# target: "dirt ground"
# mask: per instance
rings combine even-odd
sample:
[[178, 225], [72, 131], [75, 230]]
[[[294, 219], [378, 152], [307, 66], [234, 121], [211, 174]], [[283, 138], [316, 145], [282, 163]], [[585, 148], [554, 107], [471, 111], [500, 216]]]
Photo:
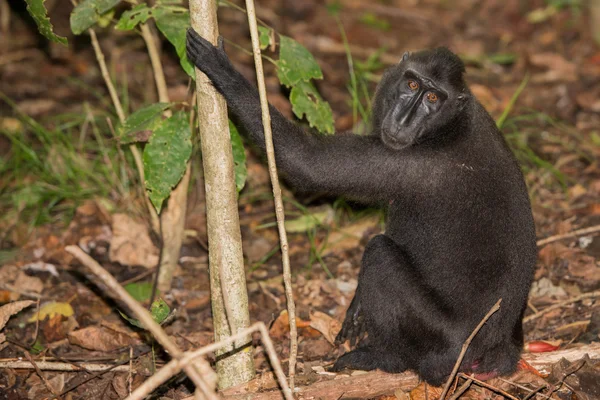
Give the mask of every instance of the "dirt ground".
[[[61, 305], [48, 310], [49, 317], [36, 323], [35, 306], [10, 319], [3, 332], [8, 340], [0, 345], [0, 364], [25, 359], [60, 361], [70, 365], [123, 364], [133, 353], [135, 374], [113, 370], [101, 374], [9, 368], [0, 369], [0, 399], [43, 399], [59, 393], [63, 399], [117, 399], [126, 397], [130, 383], [134, 388], [170, 359], [153, 342], [119, 315], [120, 306], [105, 296], [95, 280], [63, 247], [72, 243], [82, 246], [122, 283], [151, 282], [158, 251], [147, 230], [138, 193], [132, 188], [127, 196], [115, 191], [50, 204], [38, 203], [49, 211], [46, 223], [34, 224], [10, 198], [15, 176], [5, 164], [17, 144], [9, 135], [24, 113], [45, 127], [78, 136], [66, 127], [69, 116], [91, 113], [105, 119], [112, 109], [87, 35], [75, 37], [68, 32], [69, 1], [55, 0], [49, 15], [57, 32], [69, 38], [70, 48], [49, 44], [36, 32], [22, 6], [11, 1], [10, 26], [0, 34], [0, 92], [17, 105], [15, 110], [0, 98], [0, 212], [6, 216], [0, 222], [0, 302], [41, 298], [41, 305], [51, 302]], [[523, 167], [530, 194], [539, 240], [600, 224], [600, 43], [593, 41], [591, 15], [583, 1], [457, 0], [394, 0], [380, 1], [344, 0], [336, 3], [353, 58], [372, 93], [385, 66], [397, 63], [403, 52], [446, 45], [465, 60], [470, 88], [495, 119], [504, 118], [503, 131]], [[340, 322], [355, 290], [362, 251], [369, 237], [384, 230], [382, 213], [338, 199], [298, 196], [286, 189], [283, 193], [287, 217], [293, 224], [289, 236], [296, 305], [300, 321], [297, 385], [308, 386], [335, 377], [325, 369], [346, 350], [327, 341]], [[597, 231], [540, 244], [537, 267], [524, 327], [528, 351], [541, 352], [598, 344], [600, 329], [600, 236]], [[260, 159], [248, 150], [248, 180], [238, 199], [252, 321], [266, 322], [284, 367], [289, 355], [289, 333], [286, 327], [285, 306], [278, 241], [268, 173]], [[320, 93], [332, 106], [337, 131], [360, 129], [361, 120], [353, 115], [348, 86], [350, 78], [342, 31], [328, 10], [333, 5], [317, 0], [259, 1], [258, 16], [278, 32], [296, 39], [310, 50], [322, 68], [325, 79], [316, 83]], [[186, 239], [171, 291], [163, 298], [175, 312], [164, 328], [183, 350], [198, 348], [213, 342], [208, 278], [202, 173], [195, 166], [186, 222]], [[600, 399], [600, 352], [590, 352], [591, 359], [563, 361], [547, 367], [548, 376], [526, 368], [504, 381], [494, 380], [489, 383], [504, 392], [473, 387], [460, 398], [481, 399], [519, 398]], [[157, 100], [150, 64], [141, 36], [98, 29], [99, 39], [116, 82], [126, 95], [129, 111]], [[227, 40], [247, 49], [251, 48], [245, 14], [227, 6], [219, 9], [220, 32]], [[168, 43], [163, 44], [163, 60], [171, 101], [186, 101], [190, 85]], [[265, 70], [270, 101], [290, 118], [292, 109], [269, 64]], [[261, 380], [254, 391], [275, 388], [262, 345], [255, 336], [255, 364]], [[190, 395], [191, 384], [183, 378], [170, 380], [154, 398], [180, 399]], [[227, 52], [245, 77], [255, 81], [251, 56], [228, 44]], [[421, 385], [408, 395], [391, 384], [376, 398], [433, 398], [435, 390], [424, 392]], [[50, 154], [42, 163], [53, 169], [57, 161]], [[539, 315], [539, 311], [563, 301], [564, 305]], [[306, 215], [317, 216], [320, 224], [307, 223]], [[378, 62], [364, 62], [379, 50]], [[32, 185], [43, 177], [27, 175]], [[87, 159], [101, 158], [103, 154], [86, 154]], [[117, 233], [123, 248], [114, 247]], [[109, 131], [100, 134], [111, 143]]]

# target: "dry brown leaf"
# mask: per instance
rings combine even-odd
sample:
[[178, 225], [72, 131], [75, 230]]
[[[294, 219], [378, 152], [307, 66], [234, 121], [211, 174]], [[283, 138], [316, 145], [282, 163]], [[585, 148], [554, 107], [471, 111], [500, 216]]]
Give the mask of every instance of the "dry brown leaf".
[[326, 249], [323, 252], [323, 256], [328, 255], [334, 252], [340, 252], [358, 247], [361, 239], [368, 230], [376, 227], [379, 222], [379, 216], [370, 216], [361, 219], [353, 223], [333, 232], [329, 235]]
[[422, 381], [419, 385], [410, 392], [410, 400], [419, 400], [434, 399], [439, 398], [444, 388], [438, 387], [434, 387]]
[[569, 273], [574, 277], [581, 278], [585, 280], [591, 284], [594, 282], [600, 281], [600, 267], [597, 266], [594, 257], [582, 254], [575, 260], [570, 262], [568, 268]]
[[25, 300], [23, 301], [18, 301], [7, 304], [0, 307], [0, 330], [4, 328], [9, 319], [12, 315], [16, 314], [25, 308], [35, 304], [35, 302], [30, 300]]
[[129, 394], [127, 378], [128, 377], [124, 374], [119, 374], [121, 375], [116, 375], [113, 379], [111, 383], [113, 388], [119, 396], [119, 398], [123, 398], [122, 399], [126, 398]]
[[335, 339], [337, 335], [341, 328], [340, 322], [326, 314], [322, 312], [318, 311], [313, 311], [310, 316], [310, 327], [320, 332], [323, 336], [330, 344], [334, 345]]
[[60, 373], [53, 376], [53, 377], [47, 380], [49, 384], [52, 388], [55, 394], [56, 393], [60, 393], [64, 390], [65, 386], [65, 374]]
[[32, 277], [21, 271], [18, 276], [14, 283], [14, 287], [18, 288], [20, 291], [25, 292], [41, 293], [43, 288], [43, 284], [42, 280], [36, 277]]
[[150, 238], [147, 227], [143, 224], [136, 221], [127, 215], [123, 214], [114, 214], [112, 221], [112, 226], [113, 234], [110, 245], [109, 258], [111, 262], [117, 262], [123, 265], [139, 265], [148, 268], [153, 268], [158, 264], [159, 250], [155, 247]]
[[532, 82], [537, 83], [543, 83], [563, 81], [576, 81], [578, 78], [576, 65], [573, 63], [568, 61], [563, 57], [556, 53], [545, 52], [531, 55], [529, 59], [532, 65], [537, 67], [546, 69], [547, 72], [535, 74], [532, 78]]
[[104, 327], [92, 326], [68, 333], [68, 339], [70, 343], [87, 349], [108, 352], [113, 351], [121, 348], [135, 345], [140, 342], [133, 339], [129, 336], [119, 332], [116, 332]]
[[[289, 318], [287, 310], [283, 310], [276, 319], [271, 326], [269, 330], [269, 333], [272, 338], [282, 339], [289, 331]], [[296, 316], [296, 325], [298, 329], [305, 328], [310, 328], [310, 322], [302, 319]], [[312, 336], [312, 333], [307, 333]], [[321, 335], [318, 332], [317, 335]]]

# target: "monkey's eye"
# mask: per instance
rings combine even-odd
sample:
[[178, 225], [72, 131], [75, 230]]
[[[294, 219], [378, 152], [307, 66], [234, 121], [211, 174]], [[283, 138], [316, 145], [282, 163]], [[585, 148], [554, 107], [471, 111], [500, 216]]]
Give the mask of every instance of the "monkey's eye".
[[416, 91], [419, 87], [419, 85], [416, 81], [412, 80], [409, 80], [408, 82], [408, 86], [412, 91]]
[[431, 103], [435, 103], [439, 100], [438, 96], [434, 93], [433, 92], [429, 92], [428, 94], [427, 92], [427, 100]]

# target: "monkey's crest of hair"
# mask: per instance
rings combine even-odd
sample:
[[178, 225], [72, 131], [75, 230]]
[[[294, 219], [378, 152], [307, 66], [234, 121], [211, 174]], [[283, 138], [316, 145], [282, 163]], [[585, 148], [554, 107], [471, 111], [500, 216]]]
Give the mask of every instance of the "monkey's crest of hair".
[[444, 80], [456, 87], [464, 85], [464, 81], [463, 77], [465, 72], [465, 66], [462, 60], [455, 54], [446, 47], [440, 47], [429, 50], [425, 50], [410, 54], [408, 60], [410, 64], [418, 64], [421, 69], [426, 72], [430, 79], [438, 80]]

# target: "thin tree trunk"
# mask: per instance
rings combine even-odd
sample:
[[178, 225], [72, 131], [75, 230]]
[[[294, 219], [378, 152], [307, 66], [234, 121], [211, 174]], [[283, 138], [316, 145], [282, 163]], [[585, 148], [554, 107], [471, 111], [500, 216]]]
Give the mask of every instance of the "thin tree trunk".
[[[203, 163], [205, 178], [207, 217], [207, 229], [209, 244], [209, 267], [215, 340], [219, 341], [249, 326], [248, 301], [243, 260], [232, 152], [225, 101], [216, 91], [206, 76], [196, 68], [196, 88]], [[253, 355], [250, 335], [217, 353], [217, 371], [219, 379], [219, 388], [226, 388], [251, 380], [254, 375]], [[218, 37], [218, 31], [216, 10], [217, 4], [215, 0], [190, 0], [191, 25], [201, 36], [215, 44]]]

